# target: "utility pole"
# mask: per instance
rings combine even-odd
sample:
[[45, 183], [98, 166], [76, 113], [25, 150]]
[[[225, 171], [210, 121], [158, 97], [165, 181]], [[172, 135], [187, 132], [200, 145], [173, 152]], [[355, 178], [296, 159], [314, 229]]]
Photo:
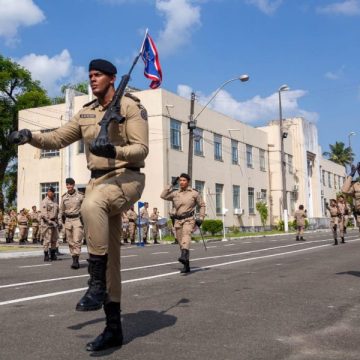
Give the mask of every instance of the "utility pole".
[[196, 128], [196, 120], [194, 120], [194, 112], [195, 94], [193, 91], [191, 94], [190, 109], [190, 113], [188, 125], [189, 133], [189, 142], [188, 163], [188, 170], [187, 172], [190, 177], [190, 186], [192, 183], [192, 175], [193, 155], [193, 149], [194, 135], [194, 131]]

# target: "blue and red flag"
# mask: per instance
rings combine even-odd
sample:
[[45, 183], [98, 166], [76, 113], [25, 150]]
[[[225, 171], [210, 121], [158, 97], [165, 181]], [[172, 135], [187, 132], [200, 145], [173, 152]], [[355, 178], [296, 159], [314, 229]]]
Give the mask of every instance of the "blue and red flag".
[[146, 33], [145, 38], [141, 52], [141, 56], [145, 64], [145, 68], [144, 72], [144, 76], [152, 80], [151, 85], [150, 83], [150, 88], [154, 89], [158, 88], [161, 84], [162, 80], [162, 72], [157, 49], [154, 42], [148, 33]]

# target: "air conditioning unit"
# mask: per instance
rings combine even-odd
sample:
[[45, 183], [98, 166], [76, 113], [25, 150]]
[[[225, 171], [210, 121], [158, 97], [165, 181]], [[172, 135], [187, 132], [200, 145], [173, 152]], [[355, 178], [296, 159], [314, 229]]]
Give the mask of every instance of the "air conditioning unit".
[[324, 190], [321, 190], [321, 196], [325, 195], [324, 194]]
[[299, 189], [299, 185], [295, 184], [293, 188], [293, 191], [298, 191]]
[[244, 213], [244, 209], [240, 208], [234, 208], [234, 214], [237, 215], [243, 215]]
[[261, 192], [257, 192], [256, 195], [257, 200], [261, 200], [262, 198], [262, 193]]

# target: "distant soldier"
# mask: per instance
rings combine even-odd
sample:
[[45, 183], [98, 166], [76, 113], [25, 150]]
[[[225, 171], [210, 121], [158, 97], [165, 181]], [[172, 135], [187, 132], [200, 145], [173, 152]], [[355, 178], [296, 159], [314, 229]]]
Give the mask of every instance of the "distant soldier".
[[[183, 173], [173, 181], [171, 185], [166, 187], [160, 195], [162, 199], [172, 201], [175, 209], [175, 216], [174, 214], [176, 237], [179, 243], [181, 251], [181, 256], [177, 260], [185, 266], [181, 271], [181, 273], [186, 273], [190, 272], [189, 252], [191, 240], [191, 235], [196, 224], [199, 228], [200, 227], [205, 216], [205, 204], [201, 196], [197, 190], [193, 189], [189, 186], [190, 176], [187, 174]], [[195, 220], [194, 216], [195, 214], [195, 209], [197, 205], [200, 206], [199, 219]], [[180, 187], [178, 190], [174, 188], [179, 180]]]
[[84, 197], [84, 195], [75, 189], [75, 180], [72, 178], [66, 178], [66, 184], [67, 192], [62, 196], [59, 211], [59, 222], [61, 223], [65, 220], [63, 224], [71, 256], [73, 261], [71, 267], [73, 269], [79, 269], [79, 258], [81, 251], [81, 247], [84, 236], [83, 225], [81, 219], [80, 210]]
[[152, 226], [152, 235], [154, 242], [154, 244], [159, 244], [159, 242], [157, 241], [159, 229], [158, 230], [158, 225], [157, 223], [159, 219], [159, 215], [158, 210], [157, 208], [153, 208], [153, 211], [150, 216], [150, 222]]
[[340, 195], [337, 198], [337, 205], [339, 212], [339, 221], [338, 219], [339, 225], [339, 232], [341, 239], [341, 243], [345, 243], [344, 235], [346, 232], [346, 228], [348, 220], [349, 211], [349, 207], [345, 200], [344, 196]]
[[142, 229], [142, 236], [144, 244], [148, 244], [147, 237], [148, 237], [149, 223], [149, 214], [148, 209], [149, 205], [148, 202], [144, 202], [144, 206], [141, 210], [140, 213], [140, 217], [143, 222]]
[[296, 227], [297, 231], [296, 236], [296, 241], [304, 241], [303, 235], [305, 226], [305, 220], [307, 216], [307, 211], [305, 210], [303, 205], [299, 205], [299, 207], [297, 211], [295, 212], [294, 216], [296, 223]]
[[4, 216], [2, 211], [0, 209], [0, 230], [2, 230], [4, 225]]
[[122, 238], [124, 243], [128, 243], [129, 233], [129, 220], [126, 212], [123, 212], [122, 215]]
[[131, 244], [134, 244], [135, 242], [136, 230], [136, 225], [137, 215], [135, 211], [134, 212], [134, 207], [132, 204], [129, 210], [128, 210], [126, 214], [129, 221], [129, 233]]
[[176, 211], [174, 207], [169, 211], [169, 215], [171, 222], [172, 226], [171, 227], [171, 233], [173, 234], [174, 238], [174, 242], [171, 244], [175, 245], [178, 244], [178, 241], [176, 237], [175, 224], [175, 215]]
[[17, 215], [15, 211], [14, 210], [10, 210], [5, 216], [4, 218], [5, 230], [6, 243], [12, 243], [13, 241], [17, 224]]
[[19, 230], [19, 244], [25, 244], [28, 242], [27, 240], [29, 225], [30, 216], [26, 213], [26, 209], [21, 209], [20, 212], [17, 217], [17, 221]]
[[32, 206], [32, 211], [29, 215], [30, 217], [32, 229], [32, 238], [33, 244], [40, 242], [40, 226], [41, 216], [37, 210], [36, 205]]
[[333, 234], [334, 241], [334, 245], [338, 245], [337, 235], [337, 231], [339, 220], [339, 210], [337, 205], [337, 201], [334, 199], [330, 199], [330, 206], [327, 202], [326, 205], [327, 210], [330, 212], [330, 229], [332, 230]]
[[[49, 187], [47, 191], [47, 195], [44, 199], [41, 204], [41, 215], [43, 231], [42, 235], [43, 237], [44, 261], [57, 260], [56, 251], [57, 244], [58, 238], [58, 223], [59, 207], [55, 200], [55, 190], [53, 187]], [[50, 248], [50, 259], [49, 256], [49, 246]]]

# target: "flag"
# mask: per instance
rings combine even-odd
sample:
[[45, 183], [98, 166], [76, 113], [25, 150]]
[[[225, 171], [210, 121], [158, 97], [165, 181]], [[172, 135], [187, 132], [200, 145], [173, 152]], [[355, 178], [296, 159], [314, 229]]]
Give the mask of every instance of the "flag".
[[151, 85], [150, 83], [150, 88], [154, 89], [158, 88], [161, 84], [162, 80], [162, 72], [158, 54], [156, 47], [154, 42], [148, 33], [146, 33], [144, 42], [142, 48], [141, 52], [141, 56], [145, 65], [144, 76], [152, 80]]
[[139, 200], [138, 205], [138, 207], [139, 209], [143, 207], [144, 206], [144, 202], [140, 202]]

